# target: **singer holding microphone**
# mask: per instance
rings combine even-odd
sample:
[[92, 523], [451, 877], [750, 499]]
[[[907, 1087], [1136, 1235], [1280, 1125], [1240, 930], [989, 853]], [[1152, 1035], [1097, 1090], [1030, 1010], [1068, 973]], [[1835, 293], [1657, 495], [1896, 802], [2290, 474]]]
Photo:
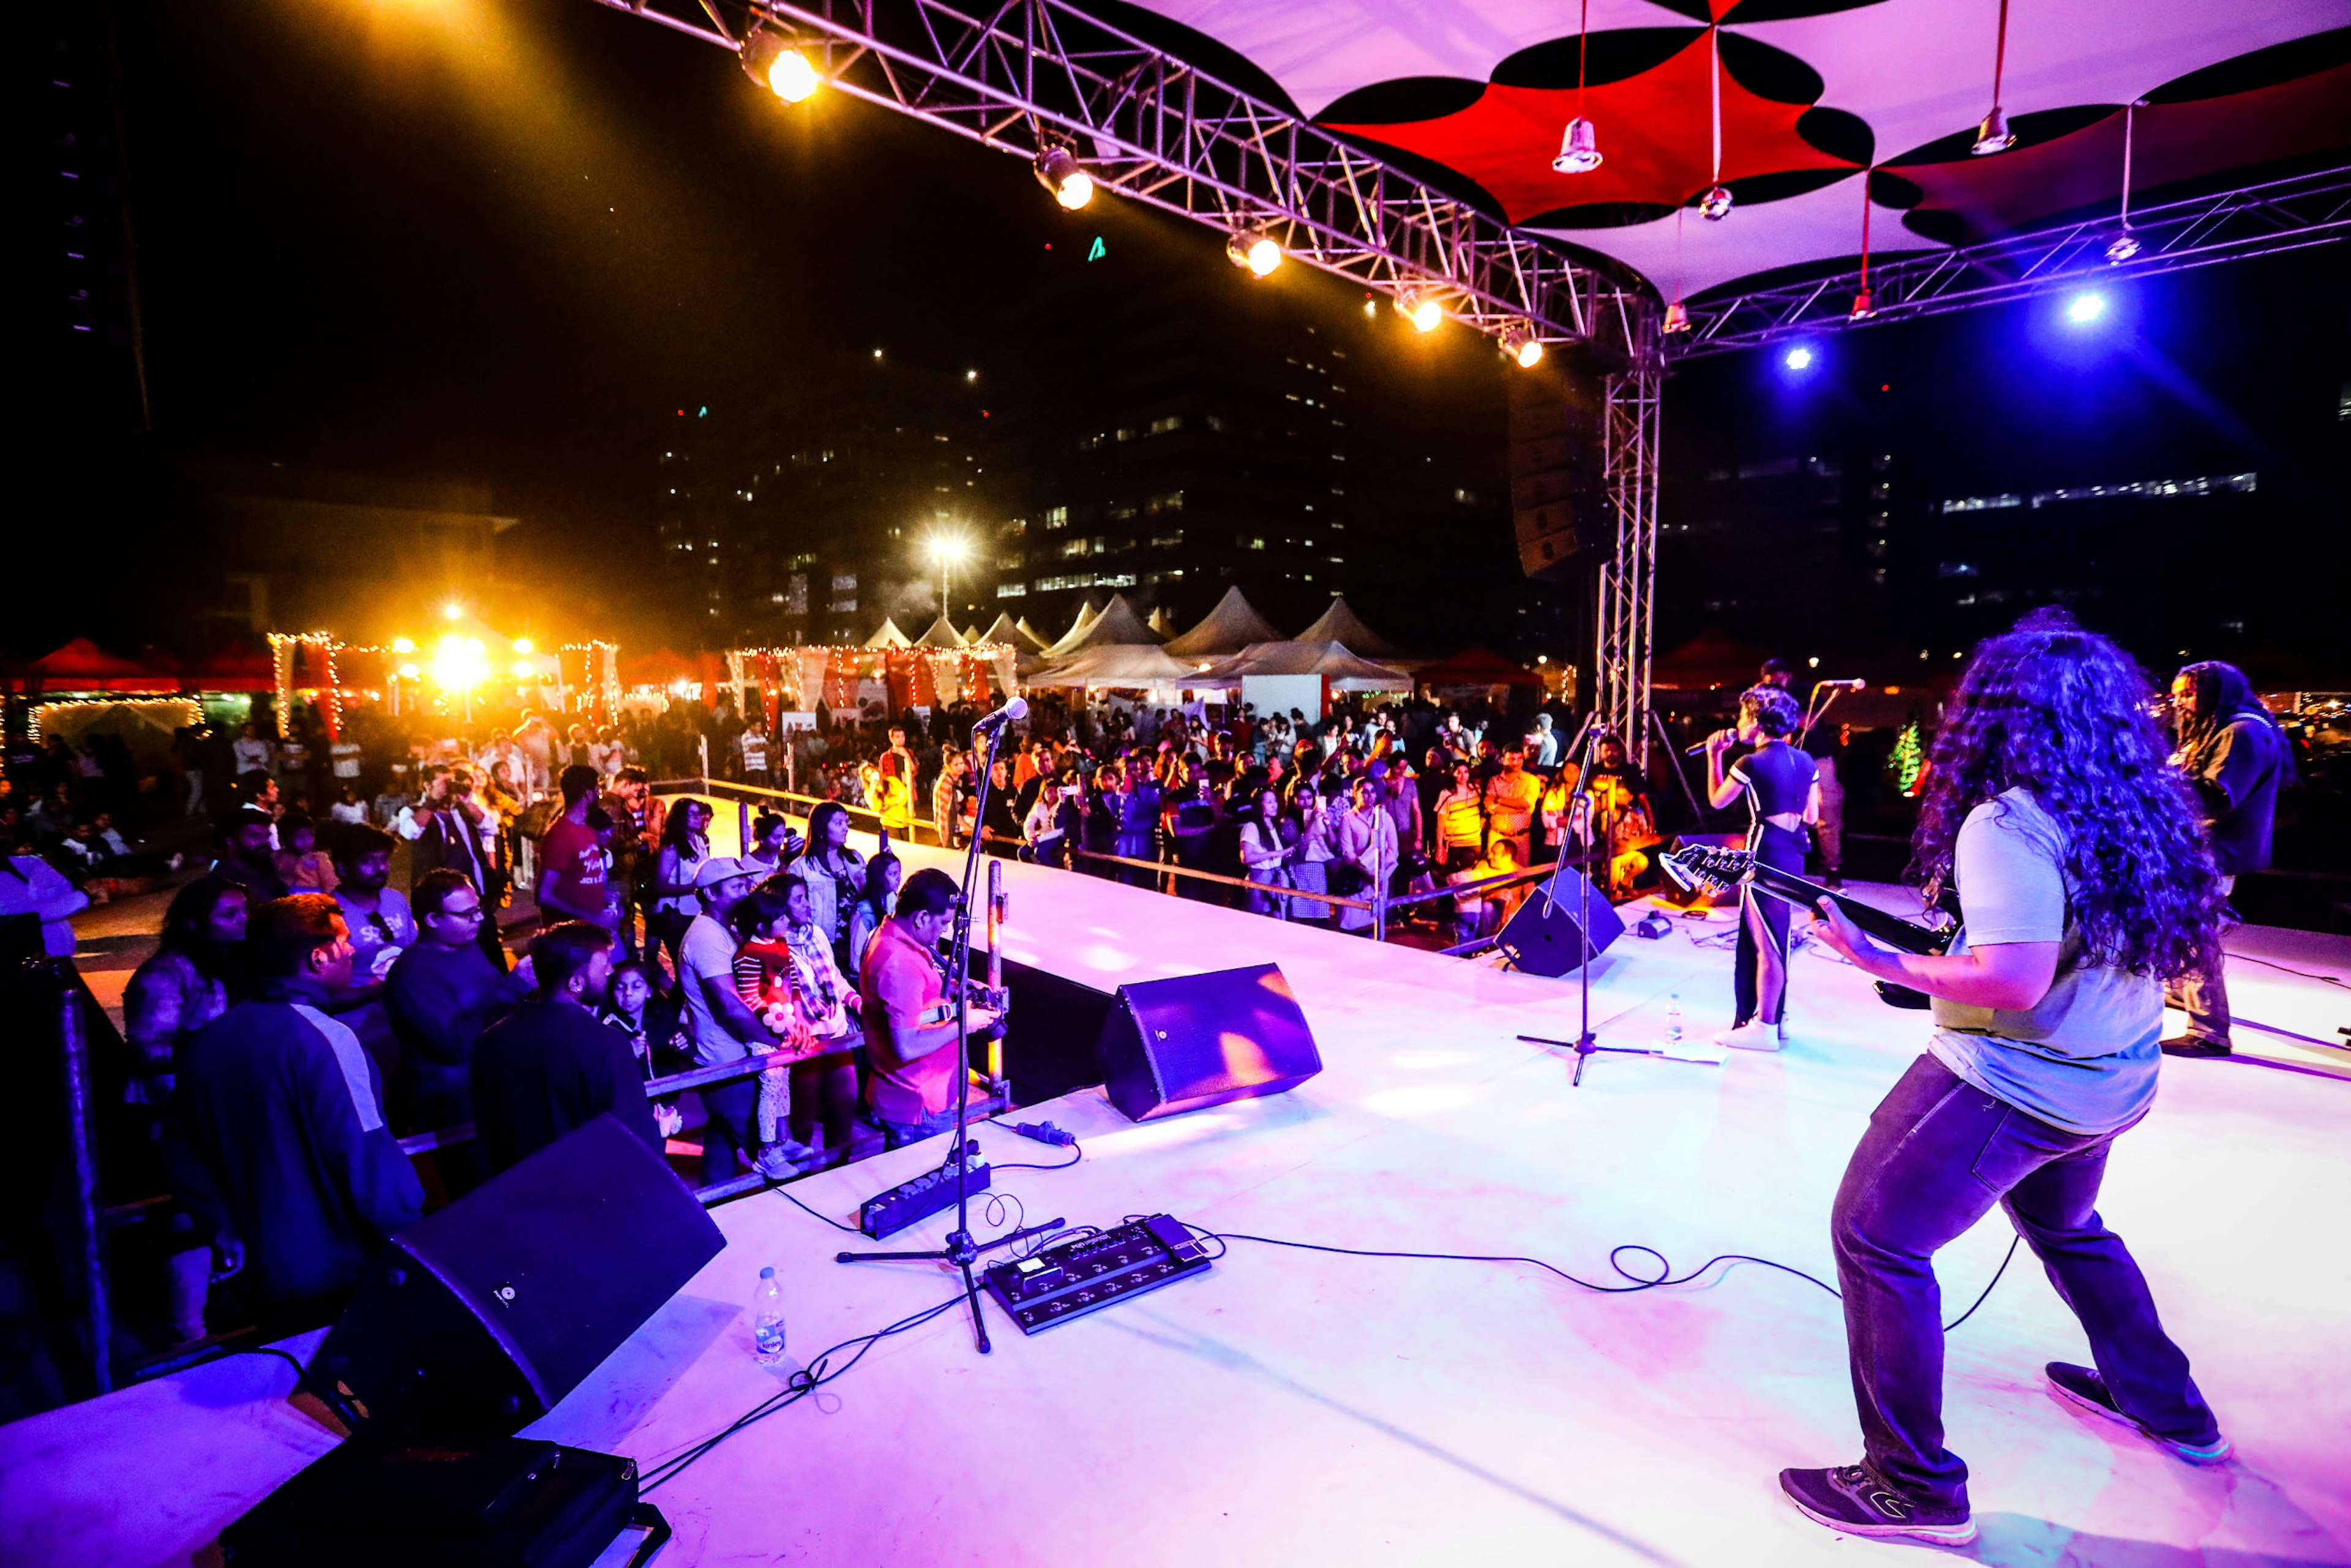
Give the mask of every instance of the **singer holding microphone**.
[[[1720, 810], [1744, 795], [1751, 813], [1747, 850], [1759, 862], [1801, 875], [1806, 865], [1805, 825], [1817, 820], [1820, 809], [1819, 778], [1814, 759], [1788, 740], [1803, 718], [1796, 700], [1784, 687], [1765, 685], [1742, 693], [1735, 729], [1712, 733], [1705, 743], [1709, 805]], [[1788, 968], [1789, 906], [1749, 887], [1742, 889], [1734, 973], [1735, 1026], [1715, 1037], [1720, 1045], [1742, 1050], [1778, 1051], [1784, 1037], [1782, 1024]], [[1725, 768], [1724, 755], [1733, 743], [1751, 744], [1756, 749]]]

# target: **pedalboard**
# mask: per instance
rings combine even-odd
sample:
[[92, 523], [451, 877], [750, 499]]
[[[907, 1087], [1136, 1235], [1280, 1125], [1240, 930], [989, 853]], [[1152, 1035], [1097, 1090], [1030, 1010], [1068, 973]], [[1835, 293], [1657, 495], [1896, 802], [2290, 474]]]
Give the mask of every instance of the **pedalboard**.
[[[957, 1186], [953, 1155], [946, 1164], [907, 1182], [866, 1199], [859, 1210], [859, 1228], [869, 1239], [883, 1239], [956, 1204]], [[980, 1155], [977, 1144], [967, 1140], [963, 1145], [966, 1192], [977, 1193], [989, 1189], [992, 1171]]]
[[987, 1268], [984, 1286], [1026, 1335], [1035, 1333], [1209, 1269], [1213, 1262], [1197, 1239], [1180, 1222], [1163, 1213], [1130, 1222]]

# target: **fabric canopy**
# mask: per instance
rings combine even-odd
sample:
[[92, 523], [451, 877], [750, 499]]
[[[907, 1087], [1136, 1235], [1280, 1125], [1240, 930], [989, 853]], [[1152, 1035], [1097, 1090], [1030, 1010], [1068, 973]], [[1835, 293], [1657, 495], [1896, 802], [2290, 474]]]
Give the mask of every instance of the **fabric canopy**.
[[965, 639], [953, 626], [943, 612], [920, 638], [914, 641], [914, 645], [921, 647], [952, 649], [966, 646]]
[[[1050, 644], [1050, 641], [1032, 628], [1025, 617], [1014, 623], [1013, 629], [1017, 632], [1020, 640], [1040, 654]], [[1000, 626], [1004, 618], [1000, 614], [999, 621]]]
[[904, 648], [914, 645], [911, 640], [895, 625], [894, 619], [885, 618], [880, 628], [864, 643], [864, 647], [875, 649]]
[[1369, 629], [1353, 612], [1343, 596], [1334, 595], [1321, 617], [1297, 635], [1300, 642], [1336, 641], [1356, 654], [1374, 659], [1395, 659], [1402, 657], [1402, 651]]
[[1230, 587], [1205, 619], [1165, 645], [1170, 654], [1180, 659], [1211, 659], [1230, 656], [1253, 643], [1279, 642], [1281, 634], [1249, 604], [1238, 587]]
[[1113, 644], [1156, 647], [1162, 640], [1144, 622], [1122, 594], [1114, 594], [1102, 612], [1046, 652], [1049, 659], [1061, 660], [1087, 649]]
[[1014, 623], [1007, 613], [1000, 612], [995, 622], [984, 631], [975, 634], [972, 641], [975, 647], [991, 645], [1012, 651], [1015, 674], [1024, 676], [1045, 663], [1036, 645], [1020, 626]]
[[1149, 687], [1193, 685], [1195, 670], [1165, 653], [1156, 644], [1106, 643], [1089, 648], [1026, 679], [1029, 685], [1046, 687]]
[[[1502, 219], [1621, 261], [1669, 298], [1797, 265], [1852, 266], [1861, 249], [1864, 204], [1875, 206], [1872, 253], [1941, 248], [2117, 202], [2123, 105], [2135, 102], [2134, 205], [2159, 188], [2325, 153], [2351, 145], [2351, 65], [2342, 0], [2268, 0], [2219, 6], [2203, 0], [2081, 0], [2010, 8], [2001, 100], [2019, 143], [1999, 157], [1970, 157], [1976, 124], [1991, 107], [2000, 7], [1976, 0], [1591, 0], [1579, 35], [1577, 8], [1538, 0], [1489, 0], [1434, 10], [1406, 0], [1140, 0], [1120, 24], [1256, 96], [1363, 143]], [[1565, 124], [1578, 112], [1593, 120], [1604, 162], [1580, 175], [1552, 170]], [[1729, 217], [1710, 223], [1686, 210], [1715, 180], [1713, 123], [1719, 53], [1720, 176], [1737, 199]]]
[[1200, 688], [1238, 689], [1246, 676], [1320, 675], [1336, 691], [1409, 691], [1414, 678], [1408, 674], [1359, 657], [1337, 642], [1297, 640], [1261, 643], [1249, 645], [1243, 652], [1188, 678], [1186, 684]]
[[9, 683], [10, 689], [27, 693], [79, 691], [175, 693], [183, 688], [183, 674], [166, 659], [142, 664], [110, 653], [85, 638], [78, 638], [16, 671]]
[[1709, 626], [1694, 639], [1655, 659], [1652, 670], [1653, 685], [1674, 689], [1735, 685], [1742, 689], [1756, 683], [1768, 653], [1764, 648], [1732, 638], [1719, 627]]
[[1418, 682], [1426, 686], [1542, 685], [1541, 675], [1483, 647], [1473, 647], [1416, 672]]

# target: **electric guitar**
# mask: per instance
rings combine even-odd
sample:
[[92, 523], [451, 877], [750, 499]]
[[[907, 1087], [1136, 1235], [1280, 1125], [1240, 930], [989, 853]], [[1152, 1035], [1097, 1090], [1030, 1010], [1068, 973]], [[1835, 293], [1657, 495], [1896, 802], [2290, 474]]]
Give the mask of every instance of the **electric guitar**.
[[[1661, 870], [1684, 891], [1725, 892], [1743, 884], [1813, 914], [1823, 899], [1833, 903], [1859, 930], [1900, 951], [1924, 956], [1939, 956], [1947, 952], [1957, 928], [1940, 929], [1906, 920], [1802, 877], [1759, 862], [1747, 852], [1693, 845], [1660, 856]], [[1928, 1008], [1930, 998], [1916, 989], [1885, 981], [1876, 981], [1878, 995], [1890, 1005], [1913, 1010]]]

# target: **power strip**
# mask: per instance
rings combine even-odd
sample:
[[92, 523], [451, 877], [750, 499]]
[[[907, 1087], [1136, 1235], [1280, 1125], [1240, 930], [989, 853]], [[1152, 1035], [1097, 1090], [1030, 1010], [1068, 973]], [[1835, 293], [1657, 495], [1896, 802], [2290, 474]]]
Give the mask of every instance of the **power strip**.
[[[956, 1203], [956, 1168], [952, 1158], [935, 1169], [867, 1199], [859, 1210], [859, 1228], [871, 1239], [882, 1239]], [[991, 1170], [981, 1157], [976, 1142], [965, 1142], [965, 1191], [977, 1193], [990, 1188]]]

